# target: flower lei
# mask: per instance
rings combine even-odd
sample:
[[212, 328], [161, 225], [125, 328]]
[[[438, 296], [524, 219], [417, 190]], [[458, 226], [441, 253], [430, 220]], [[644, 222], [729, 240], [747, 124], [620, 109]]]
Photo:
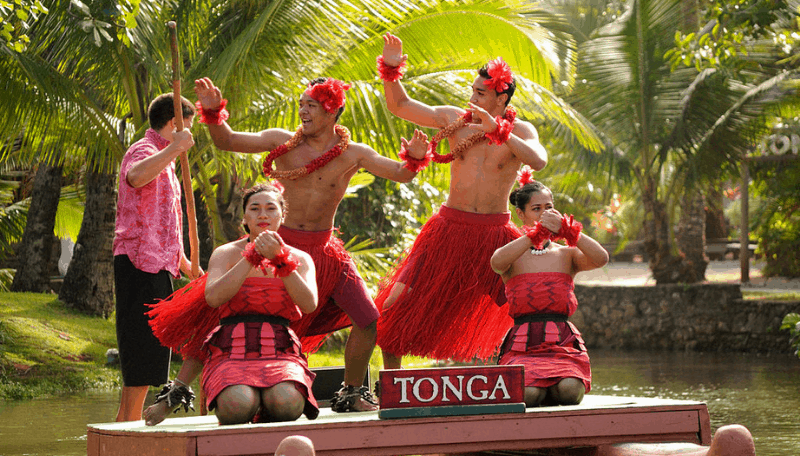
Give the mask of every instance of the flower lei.
[[430, 152], [426, 152], [425, 156], [421, 159], [418, 159], [410, 155], [408, 149], [402, 144], [398, 155], [401, 160], [405, 162], [403, 167], [413, 172], [417, 173], [422, 170], [426, 168], [432, 159], [432, 156]]
[[199, 122], [211, 125], [221, 125], [223, 121], [227, 120], [229, 117], [229, 113], [226, 109], [228, 99], [222, 99], [220, 104], [217, 108], [209, 109], [204, 108], [199, 100], [195, 102], [195, 107], [200, 117]]
[[382, 80], [390, 82], [395, 82], [403, 78], [405, 71], [407, 63], [403, 62], [398, 66], [390, 66], [385, 63], [382, 55], [379, 55], [376, 60], [377, 60], [377, 66], [379, 74]]
[[582, 228], [582, 224], [574, 219], [573, 215], [563, 215], [561, 221], [561, 227], [557, 233], [552, 232], [541, 224], [541, 222], [537, 222], [533, 227], [523, 226], [526, 235], [531, 241], [533, 247], [538, 250], [543, 249], [543, 245], [547, 240], [554, 241], [564, 239], [569, 247], [576, 247]]
[[288, 248], [283, 246], [278, 254], [271, 259], [267, 259], [260, 254], [255, 248], [255, 244], [250, 241], [242, 252], [242, 256], [250, 263], [261, 270], [266, 275], [270, 269], [274, 276], [280, 278], [287, 277], [296, 269], [299, 263], [291, 254]]
[[518, 178], [516, 179], [519, 184], [520, 188], [530, 183], [535, 181], [532, 170], [529, 165], [524, 165], [517, 173]]
[[312, 85], [309, 85], [304, 93], [321, 104], [324, 109], [329, 113], [333, 113], [344, 105], [345, 101], [345, 96], [344, 92], [352, 86], [341, 81], [331, 78], [327, 78], [325, 82]]
[[[508, 106], [503, 117], [498, 116], [494, 119], [498, 122], [498, 128], [494, 131], [489, 133], [477, 132], [471, 135], [460, 142], [453, 148], [449, 154], [438, 154], [435, 150], [442, 139], [449, 136], [472, 121], [472, 113], [468, 111], [452, 123], [443, 128], [429, 141], [428, 154], [432, 155], [431, 160], [437, 163], [450, 163], [456, 158], [460, 158], [464, 156], [465, 151], [484, 139], [489, 139], [490, 142], [500, 140], [497, 133], [500, 129], [505, 138], [503, 142], [507, 140], [510, 135], [517, 114], [515, 109], [511, 106]], [[497, 144], [502, 144], [502, 142], [497, 142]]]
[[319, 157], [313, 160], [304, 166], [286, 171], [273, 170], [272, 165], [275, 159], [289, 152], [303, 142], [304, 138], [302, 131], [302, 126], [298, 127], [294, 136], [285, 143], [277, 147], [271, 151], [264, 160], [263, 165], [263, 171], [265, 176], [277, 179], [287, 179], [294, 180], [309, 174], [323, 167], [340, 155], [348, 148], [350, 136], [349, 130], [345, 127], [341, 125], [335, 125], [335, 133], [341, 138], [338, 144]]
[[497, 59], [489, 61], [487, 65], [487, 72], [491, 78], [483, 81], [484, 85], [498, 92], [503, 92], [508, 88], [509, 83], [513, 82], [513, 77], [509, 66], [500, 56]]

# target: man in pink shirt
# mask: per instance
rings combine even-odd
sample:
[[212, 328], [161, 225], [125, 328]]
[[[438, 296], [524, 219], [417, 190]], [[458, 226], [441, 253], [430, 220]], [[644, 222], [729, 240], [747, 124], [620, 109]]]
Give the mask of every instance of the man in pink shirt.
[[195, 112], [193, 105], [182, 97], [182, 112], [186, 129], [176, 132], [172, 94], [162, 94], [153, 100], [148, 109], [150, 127], [142, 138], [130, 147], [121, 162], [115, 233], [113, 244], [116, 298], [116, 328], [123, 383], [120, 405], [116, 421], [134, 421], [142, 419], [142, 409], [149, 385], [158, 386], [167, 382], [171, 352], [159, 343], [152, 333], [145, 312], [150, 309], [145, 305], [167, 297], [172, 293], [171, 276], [180, 277], [180, 271], [191, 277], [191, 267], [183, 249], [182, 235], [181, 188], [175, 172], [175, 158], [195, 144], [190, 130]]

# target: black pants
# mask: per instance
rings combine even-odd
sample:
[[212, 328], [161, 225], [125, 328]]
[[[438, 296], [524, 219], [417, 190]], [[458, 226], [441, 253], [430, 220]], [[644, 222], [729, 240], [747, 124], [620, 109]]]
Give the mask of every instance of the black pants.
[[159, 343], [148, 323], [149, 318], [144, 313], [151, 309], [145, 305], [154, 303], [169, 296], [173, 292], [170, 272], [162, 270], [155, 274], [144, 272], [135, 268], [127, 255], [119, 255], [114, 257], [116, 300], [116, 328], [122, 375], [124, 386], [158, 386], [167, 382], [169, 374], [170, 350]]

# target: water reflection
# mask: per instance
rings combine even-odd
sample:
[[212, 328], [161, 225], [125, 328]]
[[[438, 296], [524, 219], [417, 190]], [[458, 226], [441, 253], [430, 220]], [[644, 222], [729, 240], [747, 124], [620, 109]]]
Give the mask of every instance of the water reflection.
[[[593, 374], [593, 394], [656, 397], [705, 401], [708, 405], [713, 430], [725, 424], [742, 424], [750, 429], [756, 441], [756, 448], [758, 456], [783, 456], [797, 453], [800, 443], [800, 360], [791, 356], [762, 356], [750, 354], [720, 354], [624, 352], [590, 349]], [[106, 392], [90, 392], [78, 396], [18, 402], [0, 402], [0, 454], [5, 456], [40, 455], [78, 456], [86, 454], [86, 424], [112, 421], [117, 412], [118, 391]]]

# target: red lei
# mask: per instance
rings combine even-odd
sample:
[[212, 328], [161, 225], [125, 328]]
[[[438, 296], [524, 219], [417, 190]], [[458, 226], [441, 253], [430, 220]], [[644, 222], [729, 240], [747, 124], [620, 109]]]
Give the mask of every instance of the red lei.
[[340, 155], [346, 150], [349, 144], [350, 134], [349, 130], [345, 127], [341, 125], [335, 125], [335, 132], [341, 139], [338, 144], [319, 157], [313, 160], [304, 166], [287, 171], [272, 170], [272, 165], [275, 159], [287, 153], [299, 145], [304, 139], [301, 125], [297, 130], [294, 136], [290, 140], [283, 144], [272, 150], [264, 160], [263, 165], [263, 171], [265, 176], [277, 179], [287, 179], [294, 180], [309, 174], [321, 168]]
[[[438, 154], [435, 150], [442, 139], [449, 136], [472, 121], [472, 113], [468, 111], [455, 121], [449, 125], [443, 128], [429, 141], [428, 154], [432, 156], [432, 161], [443, 164], [452, 162], [456, 158], [461, 158], [468, 149], [483, 140], [491, 137], [491, 133], [477, 132], [458, 143], [455, 147], [451, 148], [450, 154]], [[504, 114], [503, 118], [511, 127], [508, 133], [513, 130], [513, 126], [517, 113], [513, 107], [508, 106]]]

